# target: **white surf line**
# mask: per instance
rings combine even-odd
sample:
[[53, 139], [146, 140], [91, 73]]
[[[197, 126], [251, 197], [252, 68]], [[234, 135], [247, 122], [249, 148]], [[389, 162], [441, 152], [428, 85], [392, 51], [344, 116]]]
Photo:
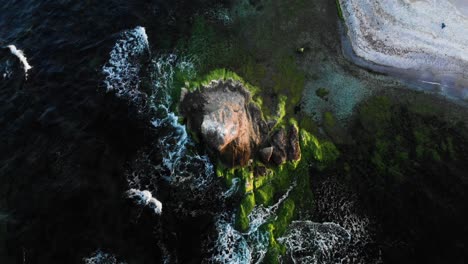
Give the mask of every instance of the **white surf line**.
[[438, 86], [442, 86], [442, 84], [437, 82], [428, 81], [420, 80], [420, 82], [427, 84], [437, 85]]
[[23, 51], [18, 49], [17, 49], [15, 45], [8, 45], [7, 47], [13, 55], [15, 55], [21, 62], [23, 66], [25, 72], [27, 75], [28, 69], [29, 71], [32, 67], [28, 62], [26, 57]]
[[139, 91], [140, 81], [140, 71], [142, 66], [140, 61], [147, 51], [150, 57], [149, 51], [150, 49], [147, 35], [144, 27], [138, 26], [136, 28], [124, 31], [120, 35], [111, 51], [109, 55], [110, 57], [107, 63], [103, 65], [102, 70], [105, 77], [104, 81], [107, 91], [115, 91], [117, 97], [125, 97], [132, 101], [136, 101], [143, 92]]

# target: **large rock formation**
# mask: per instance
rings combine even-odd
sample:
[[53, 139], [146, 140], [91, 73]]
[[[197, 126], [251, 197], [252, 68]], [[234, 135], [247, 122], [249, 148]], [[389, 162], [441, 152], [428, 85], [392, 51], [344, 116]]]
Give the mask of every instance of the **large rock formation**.
[[215, 81], [193, 92], [183, 91], [180, 106], [180, 111], [187, 121], [188, 128], [196, 133], [214, 155], [218, 155], [229, 166], [244, 166], [251, 159], [258, 155], [262, 162], [279, 165], [289, 160], [296, 160], [300, 158], [297, 128], [293, 127], [286, 133], [285, 128], [272, 133], [260, 110], [257, 105], [251, 102], [251, 95], [240, 82], [228, 80], [226, 81]]
[[245, 165], [251, 157], [253, 149], [261, 143], [261, 135], [265, 133], [265, 129], [266, 125], [261, 117], [261, 113], [254, 104], [250, 103], [250, 94], [239, 82], [227, 81], [214, 81], [209, 85], [191, 93], [185, 93], [181, 100], [180, 111], [187, 119], [187, 124], [190, 129], [197, 132], [209, 149], [218, 154], [219, 153], [224, 161], [232, 166], [237, 165]]

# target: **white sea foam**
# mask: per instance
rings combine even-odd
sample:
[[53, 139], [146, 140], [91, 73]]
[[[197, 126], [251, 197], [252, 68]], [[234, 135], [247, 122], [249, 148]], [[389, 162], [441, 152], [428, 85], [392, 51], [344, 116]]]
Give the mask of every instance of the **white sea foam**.
[[[313, 244], [308, 245], [308, 255], [315, 258], [313, 263], [381, 263], [381, 257], [375, 245], [373, 245], [373, 235], [371, 228], [375, 223], [365, 215], [358, 213], [356, 194], [352, 193], [347, 187], [333, 178], [329, 178], [317, 186], [315, 192], [316, 197], [315, 202], [317, 214], [320, 220], [329, 223], [300, 223], [290, 228], [299, 228], [299, 230], [313, 230], [309, 232], [319, 232], [318, 238], [322, 239], [324, 242], [317, 241], [312, 242], [325, 247], [319, 248]], [[344, 236], [338, 236], [339, 240], [333, 240], [329, 233], [334, 234], [343, 234], [342, 229], [349, 235], [349, 239]], [[298, 238], [298, 235], [291, 231], [288, 243], [295, 243], [291, 240]], [[299, 249], [292, 247], [290, 253], [293, 255], [305, 255], [300, 252], [293, 253]]]
[[185, 125], [179, 124], [179, 117], [169, 109], [173, 102], [170, 91], [174, 88], [174, 76], [176, 71], [194, 71], [194, 65], [184, 59], [180, 59], [174, 54], [160, 56], [152, 62], [152, 66], [151, 75], [153, 92], [150, 98], [150, 107], [158, 114], [152, 121], [152, 125], [157, 128], [165, 127], [170, 129], [166, 136], [162, 136], [159, 140], [159, 144], [161, 148], [165, 153], [163, 160], [163, 164], [168, 168], [172, 175], [175, 174], [177, 165], [184, 156], [190, 141]]
[[27, 75], [28, 69], [29, 71], [32, 67], [28, 62], [26, 57], [23, 51], [18, 49], [17, 49], [15, 45], [8, 45], [7, 48], [9, 48], [10, 52], [18, 58], [22, 64], [26, 75]]
[[220, 216], [216, 223], [216, 229], [218, 236], [213, 249], [214, 253], [212, 257], [204, 262], [211, 263], [223, 264], [242, 263], [251, 263], [252, 260], [251, 251], [246, 239], [243, 235], [233, 227], [232, 220], [234, 217], [232, 216], [228, 218], [224, 216]]
[[222, 196], [225, 198], [231, 197], [234, 194], [239, 190], [241, 181], [240, 180], [239, 178], [233, 178], [231, 181], [232, 184], [230, 188], [223, 193]]
[[[195, 68], [191, 60], [180, 58], [174, 54], [162, 54], [153, 59], [149, 66], [149, 70], [152, 90], [148, 98], [145, 112], [150, 112], [154, 116], [150, 123], [158, 132], [158, 137], [147, 152], [142, 152], [140, 156], [127, 174], [130, 188], [152, 190], [156, 190], [158, 184], [153, 184], [159, 179], [163, 179], [183, 193], [185, 197], [191, 197], [186, 201], [178, 201], [177, 209], [184, 213], [195, 214], [198, 213], [181, 205], [187, 202], [200, 201], [199, 205], [215, 194], [207, 195], [207, 191], [214, 186], [215, 179], [213, 166], [207, 155], [201, 155], [195, 150], [193, 142], [190, 138], [185, 126], [179, 122], [179, 116], [170, 109], [174, 99], [171, 96], [174, 89], [174, 77], [176, 73], [181, 73], [188, 78], [195, 76]], [[155, 149], [158, 150], [158, 158], [163, 160], [154, 165], [151, 156]], [[147, 171], [142, 171], [142, 166]]]
[[351, 240], [351, 233], [339, 225], [334, 223], [316, 223], [309, 221], [295, 221], [290, 224], [284, 237], [278, 238], [278, 241], [284, 244], [287, 248], [287, 252], [294, 263], [322, 264], [331, 263], [348, 263], [347, 260], [346, 250]]
[[12, 62], [9, 60], [7, 60], [4, 65], [1, 65], [3, 69], [0, 69], [3, 73], [2, 75], [3, 79], [10, 79], [13, 73], [12, 66]]
[[133, 189], [128, 190], [127, 193], [128, 197], [136, 200], [137, 203], [143, 206], [147, 206], [154, 210], [154, 213], [160, 215], [162, 212], [162, 203], [154, 197], [153, 196], [151, 192], [147, 190], [142, 191], [137, 189]]
[[150, 107], [157, 109], [161, 106], [170, 107], [174, 100], [178, 101], [178, 98], [172, 98], [171, 90], [176, 89], [174, 86], [174, 80], [176, 72], [184, 75], [189, 79], [195, 78], [196, 74], [194, 60], [186, 57], [180, 57], [175, 54], [163, 54], [152, 60], [150, 72], [152, 83], [152, 91]]
[[356, 243], [364, 244], [372, 242], [371, 235], [369, 231], [369, 226], [371, 221], [367, 216], [356, 213], [356, 203], [355, 205], [356, 198], [343, 188], [344, 187], [332, 180], [328, 180], [319, 185], [316, 191], [316, 195], [321, 197], [320, 199], [316, 199], [317, 210], [323, 213], [327, 218], [343, 227], [351, 233]]
[[163, 164], [168, 168], [171, 173], [169, 177], [173, 175], [176, 171], [177, 166], [182, 158], [183, 158], [186, 151], [189, 140], [188, 134], [185, 125], [179, 124], [179, 117], [174, 113], [167, 110], [167, 116], [161, 119], [154, 119], [152, 122], [153, 126], [158, 127], [165, 126], [171, 128], [167, 135], [163, 136], [159, 139], [159, 144], [165, 153], [163, 160]]
[[[275, 214], [280, 205], [287, 199], [292, 189], [297, 185], [294, 181], [293, 183], [284, 195], [273, 205], [266, 208], [261, 205], [254, 208], [252, 212], [248, 216], [250, 225], [248, 231], [243, 233], [234, 228], [235, 216], [228, 216], [224, 214], [218, 217], [216, 223], [217, 237], [215, 241], [215, 246], [212, 250], [212, 257], [205, 262], [210, 263], [261, 263], [268, 250], [269, 244], [269, 236], [268, 231], [259, 229], [259, 227], [275, 217]], [[237, 184], [233, 181], [233, 187]]]
[[114, 91], [118, 97], [127, 97], [136, 100], [143, 94], [139, 89], [140, 83], [141, 60], [145, 54], [149, 54], [149, 47], [148, 38], [144, 27], [138, 26], [136, 28], [122, 32], [120, 37], [116, 42], [110, 53], [110, 60], [103, 66], [102, 70], [105, 77], [104, 83], [106, 87], [107, 91]]
[[[147, 112], [152, 113], [154, 117], [151, 121], [152, 126], [162, 132], [154, 144], [154, 148], [162, 151], [162, 167], [158, 164], [152, 165], [152, 161], [148, 158], [146, 153], [142, 153], [142, 157], [135, 163], [147, 162], [147, 168], [156, 172], [151, 171], [141, 172], [139, 168], [134, 168], [134, 171], [130, 171], [127, 176], [130, 188], [137, 189], [147, 189], [155, 191], [156, 186], [142, 183], [152, 182], [149, 175], [159, 175], [174, 185], [183, 185], [187, 187], [197, 196], [203, 196], [203, 192], [214, 180], [213, 166], [209, 160], [208, 156], [195, 153], [188, 153], [188, 148], [194, 146], [189, 137], [185, 126], [179, 122], [179, 116], [170, 110], [173, 100], [171, 92], [175, 89], [174, 84], [174, 76], [176, 72], [184, 74], [188, 78], [195, 76], [195, 67], [191, 59], [181, 58], [174, 54], [162, 54], [153, 59], [149, 65], [148, 70], [151, 83], [151, 90], [149, 95], [139, 89], [143, 64], [142, 59], [145, 54], [149, 53], [149, 43], [143, 26], [123, 32], [110, 53], [110, 60], [102, 67], [105, 78], [104, 82], [108, 91], [114, 91], [118, 97], [123, 97], [135, 102], [143, 97], [148, 99], [146, 105], [140, 105], [140, 112]], [[193, 168], [200, 169], [203, 173], [197, 171]]]
[[267, 220], [274, 216], [276, 212], [279, 207], [283, 202], [283, 201], [287, 199], [290, 193], [296, 186], [296, 181], [294, 181], [288, 189], [286, 193], [273, 205], [271, 206], [266, 208], [262, 205], [256, 205], [252, 211], [248, 216], [249, 222], [250, 223], [249, 227], [248, 234], [252, 234], [256, 232], [261, 225], [265, 224]]
[[[173, 54], [160, 55], [152, 61], [148, 71], [151, 75], [152, 89], [151, 93], [148, 97], [147, 112], [153, 113], [151, 124], [158, 132], [158, 137], [148, 151], [142, 151], [138, 158], [129, 170], [127, 174], [128, 183], [131, 189], [127, 192], [129, 196], [137, 199], [138, 203], [145, 206], [149, 205], [153, 208], [158, 208], [154, 199], [150, 193], [157, 190], [158, 179], [164, 179], [178, 192], [182, 192], [187, 201], [177, 200], [167, 201], [166, 207], [173, 208], [174, 212], [193, 215], [206, 211], [213, 212], [214, 208], [206, 208], [215, 204], [210, 199], [221, 200], [231, 196], [239, 186], [239, 182], [234, 181], [232, 189], [223, 193], [217, 186], [213, 166], [208, 157], [197, 152], [185, 126], [179, 122], [179, 117], [171, 110], [171, 106], [176, 99], [171, 97], [174, 86], [175, 73], [181, 73], [189, 78], [195, 76], [195, 67], [192, 60], [179, 57]], [[265, 214], [254, 214], [251, 217], [256, 229], [247, 234], [242, 234], [234, 228], [233, 218], [228, 219], [220, 218], [216, 225], [218, 237], [215, 241], [215, 247], [211, 249], [216, 252], [207, 263], [248, 263], [261, 261], [267, 252], [269, 241], [268, 232], [258, 230], [258, 226], [266, 221], [284, 199], [283, 197], [278, 203], [271, 208], [266, 208]], [[154, 150], [158, 150], [157, 159], [162, 158], [162, 163], [154, 164], [153, 154]], [[166, 249], [166, 256], [168, 260], [174, 256]], [[260, 215], [258, 219], [254, 219], [256, 215]], [[162, 241], [161, 248], [165, 247]]]
[[93, 252], [91, 256], [87, 258], [83, 258], [83, 260], [84, 264], [125, 264], [125, 262], [118, 262], [116, 257], [114, 255], [104, 252], [100, 250], [95, 250], [97, 251]]
[[[153, 110], [157, 114], [151, 123], [156, 128], [162, 129], [167, 132], [158, 138], [157, 147], [163, 151], [163, 166], [169, 170], [170, 174], [164, 177], [173, 184], [180, 184], [190, 182], [192, 189], [202, 190], [211, 184], [214, 179], [214, 172], [212, 164], [207, 156], [196, 153], [188, 153], [188, 148], [194, 145], [189, 136], [186, 127], [179, 122], [179, 116], [169, 109], [175, 99], [171, 97], [171, 92], [174, 88], [174, 76], [176, 72], [182, 73], [188, 78], [192, 78], [196, 75], [194, 63], [189, 58], [179, 58], [176, 54], [160, 55], [158, 58], [153, 60], [151, 69], [153, 94], [150, 97], [150, 106]], [[202, 169], [202, 173], [198, 172], [193, 172], [194, 167]]]

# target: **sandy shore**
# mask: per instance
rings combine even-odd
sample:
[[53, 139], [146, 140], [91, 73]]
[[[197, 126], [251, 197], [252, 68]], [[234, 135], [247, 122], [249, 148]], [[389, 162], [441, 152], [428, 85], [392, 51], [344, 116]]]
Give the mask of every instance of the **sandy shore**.
[[361, 0], [340, 0], [347, 29], [347, 35], [353, 51], [360, 58], [377, 65], [392, 68], [394, 73], [401, 70], [414, 79], [418, 81], [440, 87], [439, 91], [464, 99], [468, 99], [468, 2], [464, 0], [452, 0], [448, 1], [434, 0], [381, 0], [377, 1]]

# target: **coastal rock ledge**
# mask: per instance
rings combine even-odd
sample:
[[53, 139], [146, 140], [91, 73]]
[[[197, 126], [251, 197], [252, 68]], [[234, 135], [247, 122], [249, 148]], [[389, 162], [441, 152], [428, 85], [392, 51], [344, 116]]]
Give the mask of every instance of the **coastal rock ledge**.
[[287, 133], [285, 128], [277, 129], [272, 132], [263, 117], [262, 112], [256, 104], [252, 102], [250, 93], [240, 82], [231, 80], [214, 81], [192, 92], [183, 89], [179, 108], [181, 113], [185, 118], [188, 128], [196, 134], [212, 155], [219, 157], [227, 166], [246, 166], [250, 160], [258, 157], [266, 164], [270, 163], [276, 165], [282, 164], [288, 160], [296, 160], [300, 158], [300, 153], [297, 128], [293, 126], [289, 127]]

